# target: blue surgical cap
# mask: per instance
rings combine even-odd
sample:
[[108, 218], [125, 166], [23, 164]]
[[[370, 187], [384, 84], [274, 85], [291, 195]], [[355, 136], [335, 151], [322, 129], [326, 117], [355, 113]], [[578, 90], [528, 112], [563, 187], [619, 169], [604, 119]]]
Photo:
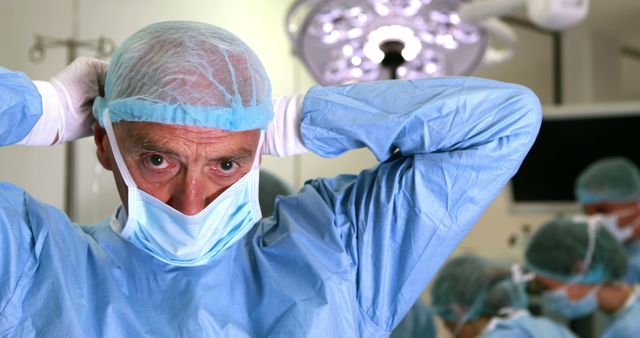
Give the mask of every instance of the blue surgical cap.
[[104, 126], [103, 113], [108, 107], [112, 122], [124, 121], [147, 122], [223, 129], [230, 131], [240, 131], [266, 128], [273, 115], [271, 100], [271, 89], [268, 77], [260, 61], [250, 48], [234, 35], [218, 27], [205, 23], [182, 21], [170, 21], [152, 24], [137, 32], [123, 42], [114, 53], [107, 72], [104, 97], [97, 97], [93, 106], [94, 117]]
[[577, 199], [581, 204], [589, 204], [603, 202], [628, 202], [640, 199], [640, 172], [635, 164], [629, 160], [623, 157], [609, 157], [597, 161], [589, 165], [579, 176], [576, 181], [575, 187], [575, 191]]

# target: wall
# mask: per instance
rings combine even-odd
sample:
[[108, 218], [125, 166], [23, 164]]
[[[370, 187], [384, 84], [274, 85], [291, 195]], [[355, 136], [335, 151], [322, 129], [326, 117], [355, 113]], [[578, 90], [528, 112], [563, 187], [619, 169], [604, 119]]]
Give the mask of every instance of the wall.
[[623, 100], [636, 100], [640, 99], [640, 58], [636, 57], [625, 56], [623, 55], [620, 62], [621, 74], [621, 96]]

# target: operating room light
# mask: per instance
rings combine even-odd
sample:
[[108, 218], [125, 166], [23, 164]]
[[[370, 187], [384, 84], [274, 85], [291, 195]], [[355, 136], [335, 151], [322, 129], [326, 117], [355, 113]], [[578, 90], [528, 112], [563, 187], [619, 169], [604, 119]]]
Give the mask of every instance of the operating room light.
[[369, 0], [375, 10], [376, 13], [382, 16], [388, 16], [394, 14], [399, 14], [407, 16], [411, 16], [417, 14], [423, 6], [431, 2], [431, 0]]
[[385, 53], [380, 46], [391, 41], [395, 41], [403, 45], [401, 52], [402, 57], [407, 61], [413, 60], [418, 54], [422, 47], [420, 40], [414, 35], [414, 31], [409, 27], [398, 25], [391, 25], [387, 26], [382, 26], [375, 29], [368, 34], [366, 42], [364, 46], [363, 54], [375, 63], [381, 63], [385, 57]]
[[[488, 38], [486, 30], [480, 26], [462, 22], [456, 11], [463, 0], [299, 0], [293, 5], [289, 19], [289, 29], [296, 53], [306, 64], [315, 78], [322, 84], [341, 84], [354, 82], [400, 78], [407, 79], [448, 75], [466, 74], [474, 70], [483, 57]], [[291, 18], [301, 7], [306, 7], [307, 13], [296, 25]]]
[[[529, 18], [536, 25], [546, 29], [559, 30], [568, 28], [577, 24], [585, 18], [588, 11], [589, 0], [572, 1], [560, 0], [346, 0], [297, 0], [292, 5], [287, 16], [287, 30], [296, 55], [303, 61], [314, 77], [321, 84], [332, 85], [363, 81], [393, 79], [414, 79], [428, 77], [469, 74], [479, 66], [486, 67], [504, 62], [512, 58], [515, 50], [516, 36], [512, 29], [496, 17], [525, 9]], [[498, 41], [502, 48], [496, 48], [492, 41]], [[493, 44], [489, 46], [489, 34]]]

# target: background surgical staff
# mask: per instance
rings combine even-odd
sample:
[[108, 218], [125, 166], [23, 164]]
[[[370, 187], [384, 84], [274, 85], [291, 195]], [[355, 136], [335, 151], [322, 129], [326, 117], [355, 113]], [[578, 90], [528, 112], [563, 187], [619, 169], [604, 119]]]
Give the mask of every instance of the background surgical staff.
[[573, 334], [566, 328], [546, 318], [532, 316], [527, 310], [528, 303], [525, 289], [527, 280], [516, 274], [502, 264], [488, 260], [478, 256], [464, 255], [449, 260], [439, 272], [431, 287], [431, 303], [435, 312], [444, 322], [452, 337], [459, 338], [488, 337], [531, 338], [576, 338]]
[[[48, 49], [43, 63], [32, 63], [27, 56], [27, 50], [32, 46], [34, 33], [67, 38], [72, 35], [71, 22], [79, 22], [77, 32], [79, 38], [109, 37], [119, 44], [132, 32], [151, 22], [172, 19], [191, 19], [219, 24], [237, 33], [254, 48], [262, 58], [270, 75], [276, 95], [305, 92], [313, 83], [303, 66], [290, 53], [291, 47], [283, 33], [282, 18], [290, 2], [257, 0], [219, 3], [203, 0], [191, 1], [188, 7], [169, 0], [157, 0], [151, 5], [146, 2], [100, 2], [81, 0], [74, 13], [71, 0], [5, 0], [0, 11], [0, 64], [12, 69], [24, 70], [32, 79], [47, 79], [58, 72], [66, 62], [66, 50], [62, 48]], [[563, 104], [588, 103], [616, 100], [637, 100], [640, 96], [639, 71], [640, 63], [620, 50], [625, 47], [634, 47], [633, 37], [639, 30], [633, 28], [637, 21], [636, 2], [613, 0], [604, 2], [591, 1], [593, 10], [584, 25], [563, 34], [559, 42], [563, 47], [562, 76]], [[5, 147], [0, 149], [0, 176], [5, 180], [16, 183], [40, 199], [59, 207], [63, 207], [64, 158], [65, 150], [63, 145], [46, 148]], [[459, 252], [475, 252], [492, 258], [509, 261], [516, 260], [521, 250], [509, 250], [506, 245], [508, 237], [524, 225], [534, 227], [550, 217], [556, 212], [555, 206], [539, 210], [514, 210], [509, 191], [505, 188], [459, 247]], [[514, 26], [520, 39], [514, 61], [495, 68], [479, 70], [473, 74], [500, 80], [521, 83], [533, 89], [546, 105], [552, 104], [555, 85], [553, 80], [551, 36]], [[78, 222], [94, 223], [112, 213], [119, 202], [111, 179], [95, 161], [93, 140], [84, 139], [76, 142], [78, 161], [76, 206]], [[356, 150], [329, 161], [311, 154], [279, 159], [263, 156], [263, 165], [298, 190], [307, 179], [318, 177], [332, 177], [340, 173], [356, 173], [375, 164], [375, 158], [366, 150]], [[94, 56], [93, 52], [80, 50], [80, 54]], [[118, 25], [114, 27], [113, 20], [117, 17]], [[41, 170], [45, 163], [47, 170]]]
[[640, 329], [640, 302], [637, 285], [624, 282], [627, 272], [627, 258], [624, 249], [614, 236], [597, 221], [576, 221], [569, 219], [556, 219], [541, 226], [534, 235], [527, 247], [525, 256], [527, 265], [536, 275], [536, 281], [546, 289], [542, 297], [543, 303], [551, 311], [567, 319], [573, 319], [587, 316], [599, 309], [609, 315], [609, 322], [602, 336], [606, 338], [627, 338], [636, 337]]
[[576, 180], [576, 198], [581, 204], [586, 214], [593, 216], [603, 216], [598, 219], [614, 236], [619, 242], [623, 244], [627, 253], [629, 269], [626, 281], [632, 284], [640, 283], [640, 172], [637, 166], [627, 158], [620, 157], [602, 158], [589, 165]]

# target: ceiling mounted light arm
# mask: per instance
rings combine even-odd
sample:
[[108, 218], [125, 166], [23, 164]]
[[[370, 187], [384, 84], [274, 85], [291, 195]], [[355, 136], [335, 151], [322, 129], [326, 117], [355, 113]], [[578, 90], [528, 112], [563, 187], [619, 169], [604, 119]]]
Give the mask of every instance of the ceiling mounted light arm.
[[510, 60], [514, 57], [517, 43], [517, 37], [514, 31], [504, 22], [494, 17], [494, 18], [487, 19], [479, 23], [479, 26], [483, 27], [493, 37], [499, 40], [502, 47], [496, 47], [488, 45], [482, 60], [478, 67], [479, 69], [491, 67]]
[[468, 23], [477, 24], [486, 29], [490, 35], [500, 40], [503, 47], [499, 48], [488, 46], [479, 68], [483, 68], [493, 66], [509, 60], [514, 57], [517, 38], [515, 32], [505, 23], [496, 17], [515, 13], [521, 11], [526, 11], [529, 18], [533, 23], [541, 27], [552, 30], [560, 30], [568, 28], [582, 21], [587, 15], [589, 4], [588, 0], [575, 0], [571, 1], [563, 0], [486, 0], [462, 4], [459, 10], [460, 19]]
[[459, 11], [461, 19], [470, 23], [479, 23], [491, 17], [501, 16], [514, 13], [525, 10], [529, 19], [538, 26], [551, 30], [563, 30], [576, 25], [585, 19], [589, 8], [589, 0], [485, 0], [462, 4]]
[[482, 1], [476, 1], [461, 5], [459, 12], [460, 18], [464, 21], [470, 23], [480, 23], [490, 18], [514, 13], [526, 9], [528, 0], [486, 0]]

